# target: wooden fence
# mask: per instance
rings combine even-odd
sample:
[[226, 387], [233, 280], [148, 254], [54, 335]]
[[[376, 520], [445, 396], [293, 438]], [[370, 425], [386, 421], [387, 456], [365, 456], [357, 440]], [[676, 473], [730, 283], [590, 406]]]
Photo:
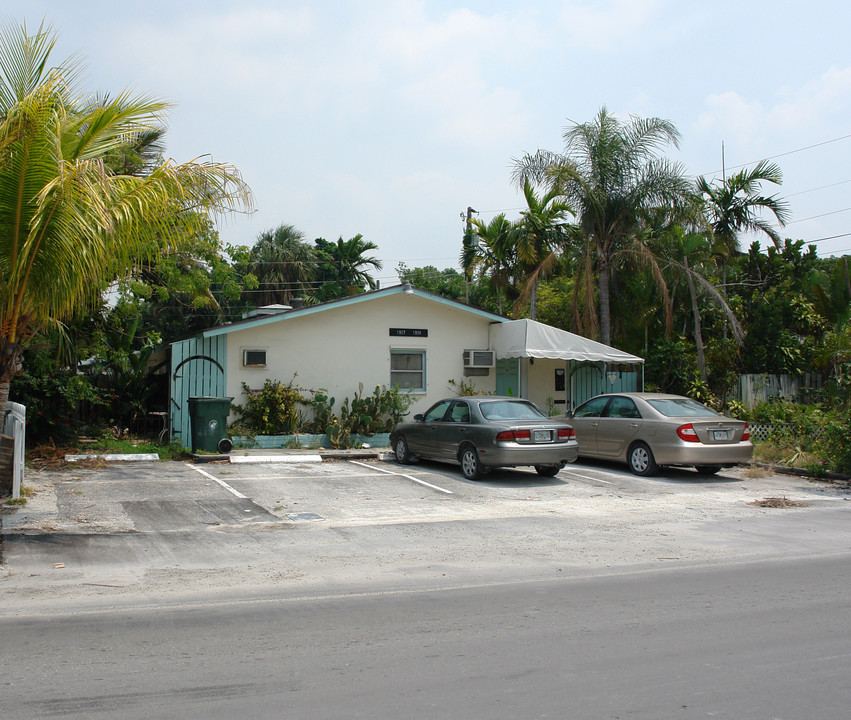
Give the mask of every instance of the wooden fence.
[[736, 399], [749, 408], [753, 408], [756, 404], [774, 399], [802, 400], [804, 396], [814, 394], [823, 384], [823, 377], [815, 372], [801, 376], [756, 374], [740, 375], [737, 388]]

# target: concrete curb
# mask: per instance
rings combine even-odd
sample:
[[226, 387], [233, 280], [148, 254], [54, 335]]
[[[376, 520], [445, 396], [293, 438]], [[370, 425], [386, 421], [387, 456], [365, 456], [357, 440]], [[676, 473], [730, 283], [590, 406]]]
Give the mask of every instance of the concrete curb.
[[315, 463], [322, 462], [322, 457], [317, 454], [301, 454], [297, 455], [253, 455], [231, 456], [228, 461], [233, 464], [280, 463]]
[[268, 450], [264, 451], [254, 450], [236, 450], [228, 455], [218, 455], [192, 454], [195, 463], [226, 462], [234, 464], [311, 463], [340, 461], [345, 460], [385, 460], [394, 458], [389, 448], [372, 449], [358, 448], [351, 449], [328, 449], [310, 450], [304, 449]]
[[161, 457], [156, 453], [140, 453], [136, 454], [93, 454], [65, 455], [65, 462], [74, 462], [90, 460], [101, 460], [111, 462], [142, 462], [159, 461]]
[[787, 466], [777, 465], [769, 463], [751, 462], [751, 466], [763, 468], [778, 474], [793, 475], [811, 478], [821, 480], [851, 481], [851, 476], [843, 474], [831, 472], [826, 472], [822, 474], [815, 473], [804, 468], [791, 467]]

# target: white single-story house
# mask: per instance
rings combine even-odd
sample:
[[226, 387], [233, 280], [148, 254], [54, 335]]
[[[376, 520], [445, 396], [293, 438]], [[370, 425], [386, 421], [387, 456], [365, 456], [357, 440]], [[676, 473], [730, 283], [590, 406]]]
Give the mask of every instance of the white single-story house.
[[312, 306], [261, 308], [240, 321], [212, 328], [171, 345], [170, 400], [170, 433], [190, 445], [189, 397], [233, 397], [236, 404], [244, 405], [243, 382], [251, 389], [261, 389], [268, 378], [313, 390], [323, 389], [338, 400], [335, 409], [362, 384], [367, 395], [377, 386], [397, 386], [415, 397], [410, 413], [422, 412], [436, 400], [457, 394], [460, 385], [474, 384], [477, 391], [528, 398], [543, 409], [559, 415], [599, 392], [636, 390], [643, 387], [643, 360], [619, 350], [531, 320], [513, 320], [403, 284]]

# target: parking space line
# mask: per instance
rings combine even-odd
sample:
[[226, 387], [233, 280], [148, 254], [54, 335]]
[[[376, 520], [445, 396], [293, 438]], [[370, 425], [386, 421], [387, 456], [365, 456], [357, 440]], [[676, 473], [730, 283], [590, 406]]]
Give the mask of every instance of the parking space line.
[[190, 465], [191, 468], [197, 471], [206, 477], [214, 481], [230, 492], [238, 498], [243, 499], [248, 499], [247, 497], [222, 480], [212, 475], [196, 465]]
[[615, 484], [614, 482], [603, 480], [599, 478], [592, 476], [585, 475], [576, 472], [572, 470], [568, 470], [568, 474], [571, 476], [575, 476], [582, 479], [594, 482], [599, 482], [607, 484]]
[[447, 494], [454, 494], [453, 492], [435, 485], [429, 483], [407, 474], [395, 472], [378, 467], [377, 466], [350, 460], [348, 463], [371, 469], [388, 474], [403, 477], [417, 483], [428, 487]]

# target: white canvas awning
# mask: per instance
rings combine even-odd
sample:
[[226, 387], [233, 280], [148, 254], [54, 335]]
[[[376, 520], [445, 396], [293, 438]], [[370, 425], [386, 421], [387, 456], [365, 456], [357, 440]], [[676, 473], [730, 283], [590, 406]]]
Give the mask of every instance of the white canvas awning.
[[642, 358], [629, 354], [607, 345], [593, 341], [578, 335], [527, 319], [522, 319], [493, 324], [490, 330], [490, 348], [496, 352], [496, 358], [541, 358], [628, 364], [637, 364], [645, 362]]

